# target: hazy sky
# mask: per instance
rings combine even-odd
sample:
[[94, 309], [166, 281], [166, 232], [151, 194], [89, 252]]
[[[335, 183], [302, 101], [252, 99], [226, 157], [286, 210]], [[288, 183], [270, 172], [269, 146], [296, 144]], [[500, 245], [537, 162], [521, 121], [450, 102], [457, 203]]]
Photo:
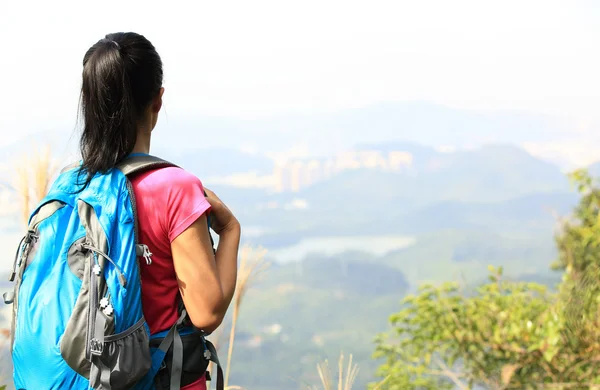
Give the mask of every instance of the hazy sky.
[[249, 117], [296, 111], [317, 111], [343, 109], [384, 101], [420, 99], [463, 108], [486, 109], [522, 109], [573, 116], [581, 125], [576, 131], [589, 131], [591, 123], [600, 116], [596, 107], [600, 105], [600, 8], [595, 1], [553, 0], [393, 1], [262, 0], [242, 1], [49, 1], [5, 0], [0, 2], [0, 32], [2, 36], [0, 114], [1, 145], [27, 132], [74, 126], [82, 58], [88, 47], [109, 32], [130, 30], [142, 33], [155, 44], [165, 63], [165, 104], [168, 115], [207, 115]]

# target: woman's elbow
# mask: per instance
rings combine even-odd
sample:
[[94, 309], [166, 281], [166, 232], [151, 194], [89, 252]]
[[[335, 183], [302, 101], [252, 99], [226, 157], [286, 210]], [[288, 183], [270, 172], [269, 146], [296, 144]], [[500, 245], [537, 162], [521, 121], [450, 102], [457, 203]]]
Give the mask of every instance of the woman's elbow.
[[195, 315], [189, 314], [190, 319], [192, 323], [196, 328], [200, 329], [206, 333], [209, 334], [218, 328], [221, 324], [223, 322], [224, 316], [217, 312], [213, 312], [201, 313], [195, 313]]

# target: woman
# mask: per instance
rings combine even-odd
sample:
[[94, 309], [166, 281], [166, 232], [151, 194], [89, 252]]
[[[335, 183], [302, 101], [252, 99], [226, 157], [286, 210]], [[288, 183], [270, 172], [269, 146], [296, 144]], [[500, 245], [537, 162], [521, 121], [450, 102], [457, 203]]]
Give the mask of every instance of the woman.
[[[144, 173], [132, 179], [137, 206], [139, 226], [139, 241], [147, 244], [152, 254], [150, 265], [140, 261], [144, 313], [152, 334], [170, 329], [179, 317], [178, 306], [181, 297], [193, 325], [209, 333], [219, 326], [233, 297], [236, 280], [238, 250], [240, 238], [240, 225], [232, 213], [214, 193], [203, 188], [201, 181], [193, 175], [180, 168], [163, 168]], [[90, 48], [83, 59], [82, 107], [84, 126], [80, 144], [83, 161], [82, 167], [89, 179], [98, 172], [106, 172], [132, 154], [149, 154], [152, 132], [158, 120], [164, 90], [162, 62], [153, 45], [143, 36], [133, 33], [117, 33], [108, 35]], [[213, 230], [219, 235], [219, 244], [215, 254], [207, 227], [207, 215], [210, 211]], [[206, 389], [205, 375], [186, 385], [183, 389]]]

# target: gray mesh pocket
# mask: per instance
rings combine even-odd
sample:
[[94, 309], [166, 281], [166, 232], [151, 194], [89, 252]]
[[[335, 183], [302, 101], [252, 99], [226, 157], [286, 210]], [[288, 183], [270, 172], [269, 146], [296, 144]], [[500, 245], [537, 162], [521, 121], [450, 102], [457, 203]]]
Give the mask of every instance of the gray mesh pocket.
[[110, 384], [113, 389], [124, 389], [131, 388], [148, 372], [151, 367], [151, 356], [149, 344], [149, 336], [144, 326], [145, 321], [143, 317], [139, 322], [127, 330], [119, 334], [111, 335], [105, 337], [103, 350], [100, 359], [101, 365], [93, 364], [90, 375], [90, 383], [93, 388], [97, 388], [101, 381], [102, 370], [110, 371]]

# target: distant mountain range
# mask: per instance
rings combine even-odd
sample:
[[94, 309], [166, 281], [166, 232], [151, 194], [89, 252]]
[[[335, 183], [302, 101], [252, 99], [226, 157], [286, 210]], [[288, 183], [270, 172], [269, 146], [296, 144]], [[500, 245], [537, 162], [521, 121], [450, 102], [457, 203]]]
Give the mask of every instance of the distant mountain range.
[[317, 155], [327, 155], [334, 151], [346, 150], [358, 144], [387, 142], [399, 139], [429, 145], [477, 146], [488, 143], [513, 143], [559, 141], [572, 135], [572, 124], [559, 118], [523, 112], [501, 111], [489, 112], [455, 109], [427, 102], [399, 102], [380, 104], [337, 112], [294, 114], [248, 120], [235, 120], [220, 118], [169, 118], [169, 134], [157, 132], [156, 137], [165, 148], [182, 148], [181, 139], [193, 140], [198, 139], [197, 143], [184, 142], [186, 148], [250, 145], [261, 151], [282, 151], [296, 145], [308, 146], [309, 151]]
[[[420, 232], [442, 227], [483, 227], [494, 218], [496, 225], [512, 226], [516, 229], [532, 225], [549, 226], [554, 211], [564, 215], [577, 200], [566, 177], [556, 165], [537, 159], [519, 147], [505, 144], [492, 144], [473, 149], [462, 149], [452, 152], [440, 152], [431, 147], [408, 142], [387, 142], [358, 145], [351, 150], [381, 153], [402, 152], [411, 156], [410, 165], [396, 171], [364, 167], [339, 169], [327, 178], [305, 186], [294, 192], [275, 193], [267, 188], [239, 188], [234, 185], [210, 181], [217, 177], [252, 171], [264, 176], [274, 175], [275, 163], [264, 155], [219, 148], [194, 151], [166, 151], [160, 154], [198, 175], [208, 187], [216, 191], [234, 210], [246, 225], [262, 227], [276, 236], [301, 238], [302, 234], [314, 234], [324, 229], [352, 234], [370, 232]], [[8, 172], [0, 173], [0, 180], [9, 180]], [[600, 173], [600, 164], [592, 167], [592, 171]]]
[[[212, 184], [211, 179], [254, 172], [259, 176], [271, 176], [274, 181], [276, 174], [280, 176], [277, 180], [287, 180], [295, 174], [301, 176], [298, 196], [317, 192], [330, 187], [346, 188], [353, 181], [362, 181], [365, 192], [374, 187], [383, 192], [406, 196], [409, 192], [419, 191], [419, 198], [425, 190], [429, 190], [434, 198], [444, 196], [449, 199], [478, 200], [504, 199], [534, 192], [569, 190], [564, 175], [556, 165], [536, 158], [517, 146], [506, 144], [492, 144], [473, 149], [462, 149], [452, 152], [439, 152], [431, 147], [405, 142], [391, 142], [387, 143], [362, 145], [328, 157], [305, 159], [299, 158], [291, 159], [291, 163], [284, 167], [278, 166], [270, 159], [261, 154], [252, 154], [230, 149], [215, 149], [184, 152], [166, 151], [160, 155], [177, 163], [196, 174], [208, 185]], [[362, 152], [384, 159], [391, 153], [401, 153], [409, 158], [399, 169], [382, 169], [377, 166], [369, 167], [367, 162], [362, 162], [357, 158]], [[319, 178], [312, 181], [306, 178], [308, 172]], [[399, 186], [398, 191], [385, 191], [390, 186]], [[282, 186], [289, 192], [290, 187]], [[438, 193], [445, 189], [444, 195]], [[448, 192], [449, 187], [456, 189]]]
[[[568, 212], [577, 199], [565, 176], [557, 166], [535, 158], [520, 148], [508, 145], [489, 145], [473, 150], [464, 150], [451, 153], [441, 153], [423, 146], [403, 143], [364, 146], [369, 150], [401, 150], [414, 155], [410, 169], [396, 172], [369, 168], [347, 169], [313, 185], [294, 192], [276, 194], [264, 189], [242, 189], [229, 185], [205, 183], [229, 203], [247, 224], [264, 226], [277, 230], [278, 234], [304, 229], [309, 231], [317, 228], [348, 232], [364, 229], [365, 224], [370, 224], [369, 230], [386, 231], [419, 230], [445, 226], [480, 225], [494, 217], [499, 223], [528, 226], [526, 219], [542, 221], [541, 225], [551, 224], [553, 212], [560, 214]], [[265, 170], [268, 164], [257, 156], [255, 166], [252, 158], [245, 155], [245, 167]], [[294, 210], [288, 207], [295, 199], [305, 201], [306, 208]], [[196, 158], [203, 161], [200, 152]]]
[[[343, 111], [284, 115], [253, 119], [242, 119], [192, 116], [186, 117], [161, 117], [154, 135], [155, 153], [171, 156], [206, 149], [237, 149], [251, 148], [261, 154], [272, 152], [288, 152], [292, 149], [305, 149], [310, 156], [326, 156], [364, 144], [377, 144], [400, 140], [424, 145], [463, 148], [495, 143], [509, 143], [519, 145], [526, 143], [546, 143], [572, 140], [577, 125], [562, 118], [525, 112], [503, 111], [490, 112], [456, 109], [432, 103], [418, 101], [385, 103]], [[74, 127], [58, 131], [48, 131], [54, 127], [49, 123], [47, 128], [40, 128], [38, 133], [31, 134], [14, 144], [0, 150], [0, 156], [5, 157], [30, 148], [32, 143], [51, 144], [54, 150], [60, 154], [76, 151], [78, 135]]]

